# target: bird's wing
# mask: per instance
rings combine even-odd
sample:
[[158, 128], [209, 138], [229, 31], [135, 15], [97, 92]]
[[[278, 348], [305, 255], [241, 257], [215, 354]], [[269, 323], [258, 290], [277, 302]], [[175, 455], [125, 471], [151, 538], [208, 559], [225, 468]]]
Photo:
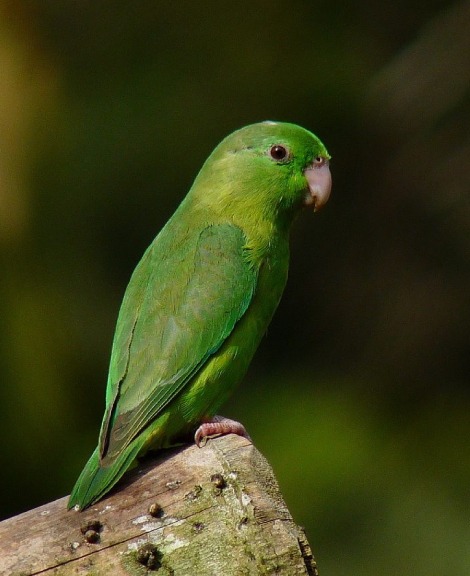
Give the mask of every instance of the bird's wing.
[[132, 277], [122, 305], [114, 339], [107, 393], [107, 407], [100, 435], [100, 451], [102, 458], [107, 454], [111, 458], [131, 442], [168, 404], [222, 345], [246, 311], [253, 297], [257, 280], [257, 272], [246, 263], [243, 255], [245, 239], [241, 229], [228, 223], [208, 226], [187, 238], [185, 242], [162, 254], [156, 241], [150, 246]]

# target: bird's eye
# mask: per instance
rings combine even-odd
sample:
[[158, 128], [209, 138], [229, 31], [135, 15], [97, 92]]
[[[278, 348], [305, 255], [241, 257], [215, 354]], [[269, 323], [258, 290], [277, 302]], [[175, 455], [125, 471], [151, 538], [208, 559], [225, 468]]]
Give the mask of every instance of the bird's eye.
[[288, 151], [284, 146], [280, 145], [275, 145], [270, 148], [269, 153], [272, 159], [276, 160], [277, 161], [281, 161], [285, 160], [289, 157], [289, 153]]
[[324, 165], [327, 161], [327, 159], [323, 157], [319, 156], [317, 156], [313, 161], [313, 166], [318, 167], [320, 167]]

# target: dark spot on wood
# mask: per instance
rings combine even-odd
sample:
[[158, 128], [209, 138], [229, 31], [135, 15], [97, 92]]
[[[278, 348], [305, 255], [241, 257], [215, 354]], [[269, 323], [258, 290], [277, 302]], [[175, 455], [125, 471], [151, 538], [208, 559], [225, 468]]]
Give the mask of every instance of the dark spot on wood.
[[210, 479], [211, 483], [216, 487], [214, 488], [222, 489], [226, 487], [226, 482], [222, 474], [218, 473], [214, 473], [216, 474], [211, 475]]
[[161, 518], [164, 514], [163, 508], [157, 503], [154, 503], [149, 506], [148, 511], [149, 515], [155, 518]]
[[82, 534], [86, 534], [87, 531], [90, 531], [101, 532], [103, 527], [102, 523], [98, 520], [92, 520], [87, 522], [81, 526], [80, 530]]
[[98, 543], [100, 539], [100, 535], [97, 531], [93, 530], [87, 530], [84, 535], [85, 541], [92, 544]]
[[161, 567], [162, 553], [158, 550], [156, 546], [150, 543], [142, 545], [137, 551], [136, 556], [137, 561], [141, 564], [145, 566], [150, 570], [156, 570]]
[[88, 521], [80, 527], [80, 532], [84, 535], [84, 539], [87, 543], [94, 544], [98, 543], [100, 540], [100, 532], [102, 531], [103, 527], [102, 523], [98, 519]]
[[201, 532], [205, 527], [205, 525], [201, 522], [194, 522], [193, 524], [193, 528], [195, 532]]

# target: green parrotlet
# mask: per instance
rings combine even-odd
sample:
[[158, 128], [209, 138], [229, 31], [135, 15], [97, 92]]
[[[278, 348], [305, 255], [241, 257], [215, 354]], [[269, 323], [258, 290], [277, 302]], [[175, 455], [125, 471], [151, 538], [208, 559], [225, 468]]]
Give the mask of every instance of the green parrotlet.
[[118, 481], [135, 460], [147, 452], [176, 444], [193, 434], [198, 446], [208, 437], [228, 433], [247, 434], [241, 424], [215, 415], [217, 411], [243, 377], [277, 307], [287, 280], [289, 253], [289, 229], [296, 214], [306, 205], [318, 210], [328, 199], [331, 187], [328, 152], [320, 140], [312, 133], [294, 124], [268, 121], [247, 126], [232, 133], [219, 144], [205, 162], [186, 197], [143, 255], [129, 282], [119, 314], [112, 349], [106, 393], [106, 408], [97, 446], [73, 488], [67, 507], [83, 509], [103, 497]]

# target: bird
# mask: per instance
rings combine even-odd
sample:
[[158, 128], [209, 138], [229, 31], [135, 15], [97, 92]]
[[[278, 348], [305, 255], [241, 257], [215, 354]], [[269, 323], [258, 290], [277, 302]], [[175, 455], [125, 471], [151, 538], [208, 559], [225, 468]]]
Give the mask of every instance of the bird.
[[136, 461], [147, 453], [180, 443], [193, 435], [196, 444], [202, 446], [210, 437], [231, 433], [249, 437], [242, 424], [216, 415], [219, 409], [242, 379], [277, 307], [287, 281], [289, 258], [289, 232], [293, 221], [304, 206], [317, 211], [327, 202], [331, 189], [330, 156], [321, 140], [311, 132], [293, 123], [266, 121], [244, 126], [224, 138], [207, 158], [184, 199], [147, 249], [131, 276], [119, 312], [112, 346], [106, 391], [106, 405], [97, 445], [75, 484], [68, 502], [68, 509], [82, 510], [102, 499]]

